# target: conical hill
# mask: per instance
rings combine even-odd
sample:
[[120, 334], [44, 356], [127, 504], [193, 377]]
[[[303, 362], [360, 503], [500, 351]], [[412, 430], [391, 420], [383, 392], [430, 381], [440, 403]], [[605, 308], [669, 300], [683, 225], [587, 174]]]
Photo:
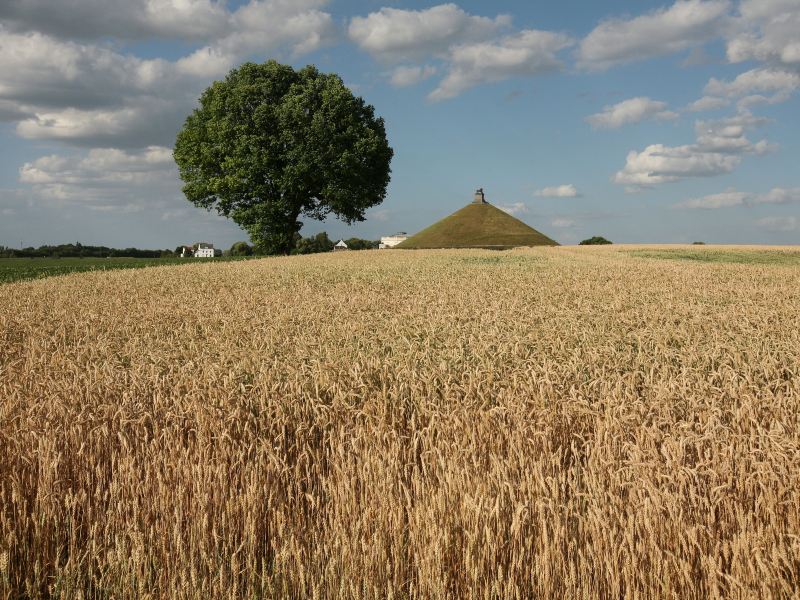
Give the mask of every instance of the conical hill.
[[499, 249], [523, 246], [556, 246], [558, 243], [514, 217], [490, 204], [484, 202], [470, 204], [405, 240], [395, 247], [400, 249], [445, 248], [495, 248]]

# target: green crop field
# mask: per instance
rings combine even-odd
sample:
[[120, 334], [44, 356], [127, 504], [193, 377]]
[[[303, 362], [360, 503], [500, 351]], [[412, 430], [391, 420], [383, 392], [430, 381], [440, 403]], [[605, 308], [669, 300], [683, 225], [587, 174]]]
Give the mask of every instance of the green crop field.
[[628, 253], [632, 256], [643, 258], [676, 260], [715, 263], [755, 264], [760, 265], [800, 265], [800, 253], [795, 248], [789, 249], [732, 249], [723, 247], [721, 248], [684, 249], [633, 250]]
[[197, 262], [237, 260], [241, 257], [229, 258], [190, 259], [174, 258], [128, 258], [124, 257], [108, 258], [76, 258], [0, 258], [0, 284], [23, 280], [38, 279], [58, 275], [80, 272], [103, 270], [139, 268], [175, 264], [196, 264]]

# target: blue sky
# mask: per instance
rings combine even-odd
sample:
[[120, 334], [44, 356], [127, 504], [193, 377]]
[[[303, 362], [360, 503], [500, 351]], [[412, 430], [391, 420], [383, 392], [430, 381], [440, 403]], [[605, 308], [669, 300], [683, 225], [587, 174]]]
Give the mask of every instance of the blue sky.
[[234, 224], [183, 200], [171, 152], [175, 134], [202, 90], [241, 62], [273, 58], [299, 67], [313, 62], [323, 71], [336, 72], [384, 118], [395, 155], [387, 200], [369, 212], [366, 222], [347, 227], [335, 220], [305, 223], [304, 235], [327, 230], [332, 237], [378, 237], [400, 231], [415, 232], [469, 202], [475, 187], [484, 186], [488, 200], [566, 245], [596, 234], [624, 243], [800, 243], [800, 125], [797, 92], [800, 82], [800, 0], [741, 0], [502, 2], [433, 3], [326, 0], [79, 0], [55, 4], [48, 0], [7, 0], [0, 4], [0, 245], [14, 246], [77, 241], [121, 247], [171, 247], [202, 239], [223, 247], [246, 237]]

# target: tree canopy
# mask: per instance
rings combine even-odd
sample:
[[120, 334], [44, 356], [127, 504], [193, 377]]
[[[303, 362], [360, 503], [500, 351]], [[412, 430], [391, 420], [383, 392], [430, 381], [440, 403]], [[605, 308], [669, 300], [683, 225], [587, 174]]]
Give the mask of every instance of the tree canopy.
[[233, 243], [229, 251], [229, 256], [251, 256], [253, 253], [253, 249], [250, 245], [243, 241]]
[[579, 243], [579, 245], [601, 245], [612, 244], [612, 242], [601, 236], [594, 236], [584, 240]]
[[187, 119], [177, 137], [174, 153], [187, 199], [196, 205], [229, 217], [249, 233], [252, 241], [262, 252], [288, 254], [294, 246], [301, 216], [321, 220], [331, 213], [348, 224], [364, 220], [365, 210], [384, 201], [390, 177], [390, 164], [393, 153], [387, 142], [383, 118], [375, 116], [374, 108], [352, 94], [338, 75], [321, 73], [312, 65], [296, 71], [291, 67], [271, 61], [262, 64], [247, 63], [229, 73], [225, 80], [213, 83], [200, 97], [199, 106]]

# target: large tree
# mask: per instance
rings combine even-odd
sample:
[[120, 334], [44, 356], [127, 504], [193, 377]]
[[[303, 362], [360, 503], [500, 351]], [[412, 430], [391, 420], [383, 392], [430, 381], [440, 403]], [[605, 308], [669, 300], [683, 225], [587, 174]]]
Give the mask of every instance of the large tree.
[[263, 64], [247, 63], [229, 73], [225, 80], [213, 83], [201, 96], [198, 107], [187, 119], [177, 137], [174, 153], [187, 199], [196, 205], [229, 217], [248, 232], [254, 244], [264, 252], [287, 254], [293, 249], [302, 216], [321, 220], [331, 213], [348, 224], [364, 220], [365, 210], [383, 201], [390, 178], [390, 163], [393, 153], [387, 142], [383, 119], [375, 116], [374, 108], [352, 94], [337, 75], [320, 73], [313, 65], [296, 71], [291, 67], [271, 61]]

